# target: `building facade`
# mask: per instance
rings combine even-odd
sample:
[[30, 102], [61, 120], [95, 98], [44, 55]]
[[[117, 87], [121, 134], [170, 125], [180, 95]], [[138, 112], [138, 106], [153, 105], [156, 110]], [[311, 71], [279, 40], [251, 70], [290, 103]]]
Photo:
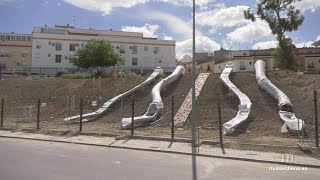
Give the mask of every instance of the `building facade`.
[[[207, 60], [209, 61], [199, 62], [201, 63], [197, 62], [196, 64], [195, 71], [196, 74], [203, 73], [212, 73], [213, 71], [214, 65], [214, 61], [212, 60]], [[191, 73], [192, 71], [192, 62], [189, 62], [182, 65], [186, 68], [186, 72], [188, 73]]]
[[44, 27], [35, 27], [32, 34], [32, 68], [44, 68], [42, 72], [51, 70], [51, 71], [55, 72], [54, 68], [65, 69], [76, 68], [69, 60], [74, 57], [76, 50], [86, 45], [86, 42], [92, 39], [101, 40], [105, 40], [110, 42], [114, 50], [120, 54], [124, 61], [124, 63], [118, 67], [125, 70], [142, 72], [146, 71], [150, 71], [158, 66], [162, 67], [167, 72], [173, 71], [175, 67], [175, 41], [171, 40], [159, 40], [155, 38], [145, 38], [142, 33], [105, 30], [83, 29], [77, 29], [68, 25], [66, 26]]
[[31, 34], [26, 34], [6, 33], [0, 33], [0, 66], [1, 70], [8, 71], [24, 71], [29, 68], [30, 68], [31, 64], [32, 56], [32, 47]]
[[213, 53], [209, 53], [207, 52], [205, 53], [195, 53], [195, 59], [198, 64], [201, 63], [209, 61], [213, 59], [214, 59], [214, 57]]
[[264, 56], [254, 57], [250, 56], [252, 57], [237, 57], [226, 60], [216, 63], [215, 62], [214, 69], [214, 73], [222, 73], [227, 63], [231, 62], [234, 64], [233, 68], [233, 72], [243, 72], [254, 71], [254, 63], [258, 60], [264, 60], [266, 64], [266, 70], [273, 70], [275, 69], [275, 65], [274, 58], [271, 56]]

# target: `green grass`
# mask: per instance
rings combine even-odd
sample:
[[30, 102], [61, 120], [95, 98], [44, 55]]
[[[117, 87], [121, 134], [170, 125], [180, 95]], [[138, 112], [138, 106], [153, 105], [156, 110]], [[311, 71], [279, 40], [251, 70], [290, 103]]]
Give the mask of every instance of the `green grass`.
[[92, 78], [92, 75], [88, 74], [63, 74], [62, 77], [62, 79], [88, 79]]

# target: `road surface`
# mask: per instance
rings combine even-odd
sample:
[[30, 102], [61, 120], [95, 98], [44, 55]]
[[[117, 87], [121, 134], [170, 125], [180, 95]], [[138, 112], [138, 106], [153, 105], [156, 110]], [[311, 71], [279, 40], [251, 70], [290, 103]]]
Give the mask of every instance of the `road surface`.
[[[187, 180], [192, 178], [191, 156], [186, 155], [152, 152], [121, 149], [71, 144], [4, 138], [0, 138], [0, 180], [71, 180], [93, 180], [97, 179], [106, 180], [150, 180], [179, 180], [177, 179]], [[197, 157], [198, 173], [198, 179], [206, 179], [210, 180], [219, 179], [268, 179], [277, 180], [288, 179], [292, 180], [305, 179], [319, 179], [320, 175], [320, 169], [307, 168], [305, 171], [290, 170], [285, 170], [279, 171], [269, 170], [270, 167], [287, 167], [280, 165], [221, 159], [206, 157]]]

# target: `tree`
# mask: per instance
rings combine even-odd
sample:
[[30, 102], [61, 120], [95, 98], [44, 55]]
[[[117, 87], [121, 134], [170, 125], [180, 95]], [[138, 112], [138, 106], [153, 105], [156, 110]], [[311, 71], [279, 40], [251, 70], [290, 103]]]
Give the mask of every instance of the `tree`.
[[284, 69], [284, 67], [287, 67], [287, 69], [294, 69], [292, 68], [296, 67], [296, 57], [294, 53], [294, 48], [296, 48], [291, 39], [289, 38], [285, 38], [282, 40], [283, 46], [283, 48], [277, 47], [274, 55], [276, 62], [276, 66], [282, 69]]
[[85, 46], [78, 49], [75, 55], [75, 58], [71, 59], [71, 62], [78, 67], [87, 69], [90, 68], [97, 68], [97, 73], [99, 72], [99, 68], [106, 67], [114, 66], [114, 65], [122, 63], [122, 59], [120, 55], [114, 51], [110, 43], [106, 41], [102, 40], [89, 40]]
[[[300, 14], [300, 10], [296, 9], [292, 4], [296, 1], [301, 1], [299, 0], [260, 0], [260, 3], [257, 4], [257, 8], [256, 17], [251, 11], [250, 13], [250, 9], [244, 11], [244, 17], [254, 22], [257, 18], [261, 18], [262, 20], [267, 22], [271, 30], [272, 34], [277, 36], [279, 50], [276, 52], [276, 56], [281, 57], [281, 58], [275, 60], [278, 60], [277, 64], [280, 69], [294, 69], [295, 61], [294, 55], [289, 58], [282, 58], [287, 56], [293, 53], [292, 48], [287, 48], [288, 44], [290, 46], [292, 45], [292, 41], [287, 39], [284, 34], [288, 32], [296, 31], [303, 22], [305, 18]], [[282, 53], [278, 55], [277, 53]]]

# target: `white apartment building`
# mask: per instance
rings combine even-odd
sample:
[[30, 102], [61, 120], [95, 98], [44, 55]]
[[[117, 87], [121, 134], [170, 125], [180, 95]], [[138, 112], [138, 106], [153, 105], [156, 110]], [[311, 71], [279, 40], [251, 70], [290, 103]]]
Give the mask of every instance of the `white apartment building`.
[[143, 37], [143, 33], [106, 30], [82, 29], [78, 29], [68, 25], [67, 26], [43, 27], [34, 27], [32, 35], [32, 68], [43, 68], [43, 72], [48, 68], [53, 69], [55, 68], [61, 70], [72, 68], [76, 68], [73, 64], [69, 62], [70, 58], [73, 57], [77, 49], [84, 46], [87, 41], [93, 39], [110, 41], [113, 48], [124, 58], [124, 64], [118, 67], [127, 70], [142, 72], [151, 70], [160, 65], [167, 73], [173, 71], [176, 65], [175, 58], [175, 41], [171, 40], [159, 40], [155, 38], [147, 38]]

